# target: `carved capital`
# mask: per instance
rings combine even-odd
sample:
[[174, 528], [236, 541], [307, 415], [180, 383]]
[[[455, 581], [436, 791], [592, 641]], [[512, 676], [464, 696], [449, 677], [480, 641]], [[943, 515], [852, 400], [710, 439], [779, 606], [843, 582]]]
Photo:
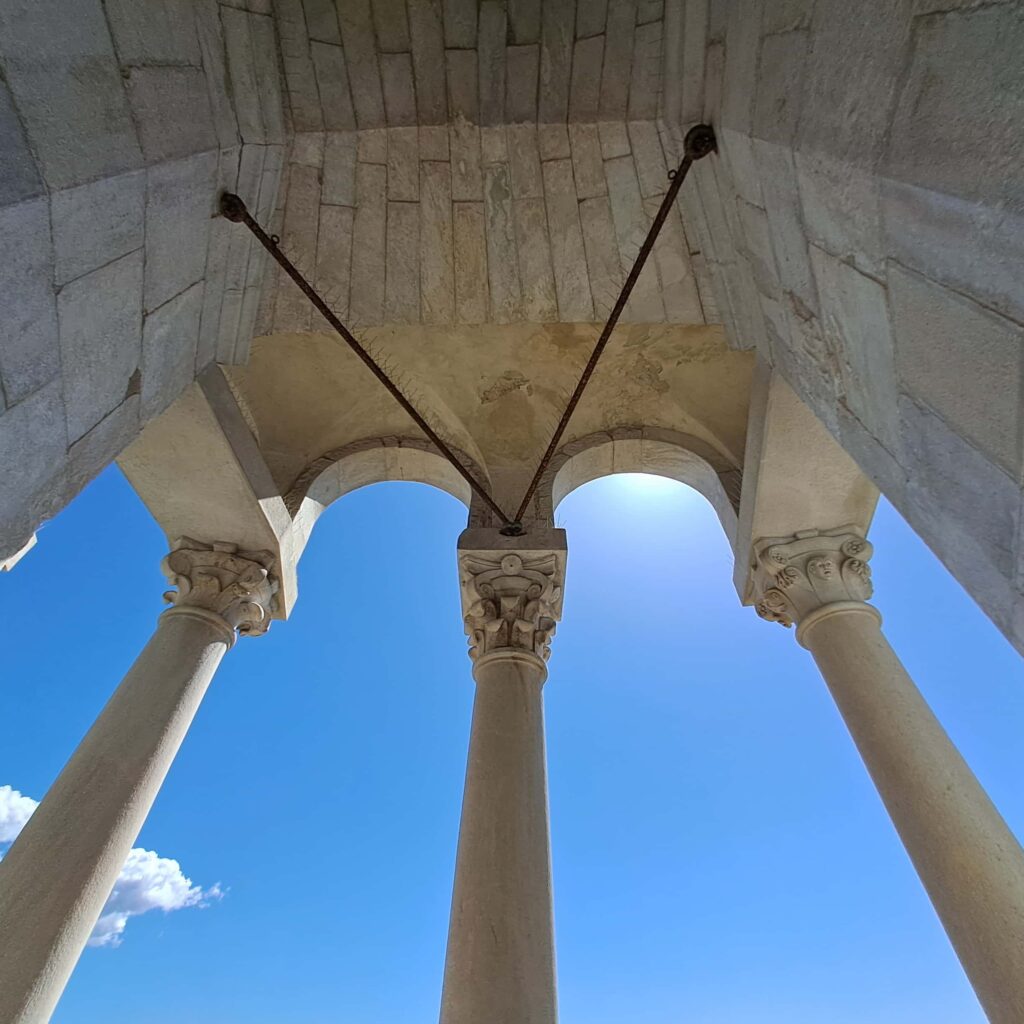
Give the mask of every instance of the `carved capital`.
[[267, 551], [239, 551], [236, 545], [225, 543], [206, 544], [189, 538], [180, 538], [163, 561], [162, 568], [169, 581], [178, 589], [165, 592], [164, 598], [175, 610], [192, 611], [220, 620], [232, 637], [235, 632], [247, 636], [264, 634], [269, 627], [279, 583], [272, 574], [274, 555]]
[[868, 563], [873, 550], [869, 542], [849, 527], [825, 532], [809, 531], [799, 533], [792, 537], [760, 541], [757, 549], [755, 571], [755, 608], [760, 616], [788, 627], [803, 622], [811, 614], [829, 605], [864, 603], [872, 594], [871, 571]]
[[561, 535], [552, 539], [562, 543], [549, 549], [526, 548], [524, 544], [541, 540], [528, 534], [520, 538], [502, 538], [500, 545], [493, 548], [469, 547], [464, 541], [487, 539], [468, 535], [497, 534], [496, 530], [474, 529], [467, 531], [460, 540], [459, 564], [464, 622], [472, 659], [502, 651], [531, 653], [546, 662], [550, 654], [550, 643], [561, 615], [566, 552], [563, 531], [547, 530], [543, 534]]

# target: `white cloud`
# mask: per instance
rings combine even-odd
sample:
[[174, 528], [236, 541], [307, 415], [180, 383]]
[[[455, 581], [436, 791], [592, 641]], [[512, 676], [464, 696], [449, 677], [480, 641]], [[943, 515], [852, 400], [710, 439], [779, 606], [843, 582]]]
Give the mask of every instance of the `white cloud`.
[[32, 813], [38, 805], [37, 801], [23, 795], [8, 785], [0, 786], [0, 844], [9, 844], [16, 838]]
[[[221, 899], [223, 892], [217, 883], [205, 891], [184, 875], [178, 862], [141, 848], [134, 848], [130, 852], [88, 941], [88, 945], [116, 947], [120, 944], [129, 918], [159, 909], [166, 913], [190, 907], [206, 907], [211, 900]], [[6, 785], [0, 787], [0, 846], [12, 843], [39, 803]]]

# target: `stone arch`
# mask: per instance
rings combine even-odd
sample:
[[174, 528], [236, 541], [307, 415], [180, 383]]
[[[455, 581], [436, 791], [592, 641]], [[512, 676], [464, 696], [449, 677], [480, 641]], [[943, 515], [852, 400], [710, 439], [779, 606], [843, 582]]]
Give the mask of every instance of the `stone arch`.
[[734, 545], [742, 477], [740, 469], [730, 463], [708, 443], [691, 435], [659, 428], [618, 428], [588, 435], [568, 443], [557, 452], [540, 482], [535, 501], [535, 510], [539, 522], [552, 522], [556, 508], [569, 493], [592, 480], [619, 473], [646, 473], [673, 479], [686, 484], [703, 495], [715, 510], [730, 544]]
[[[375, 483], [397, 480], [424, 483], [444, 491], [470, 507], [471, 491], [466, 481], [429, 441], [416, 438], [389, 436], [363, 439], [325, 452], [301, 471], [284, 497], [285, 504], [300, 533], [307, 539], [318, 518], [329, 505], [350, 492]], [[455, 449], [455, 454], [465, 466], [480, 479], [486, 481], [487, 476], [476, 462], [460, 450]]]

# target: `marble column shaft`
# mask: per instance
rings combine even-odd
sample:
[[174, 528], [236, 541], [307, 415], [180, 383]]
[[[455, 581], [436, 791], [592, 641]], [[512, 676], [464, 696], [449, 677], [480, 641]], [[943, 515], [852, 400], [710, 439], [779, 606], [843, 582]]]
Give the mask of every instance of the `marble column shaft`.
[[229, 545], [205, 546], [186, 540], [165, 559], [165, 569], [179, 590], [165, 596], [174, 606], [161, 616], [155, 632], [0, 864], [0, 1020], [5, 1024], [44, 1024], [48, 1021], [148, 813], [219, 663], [239, 632], [256, 633], [266, 630], [273, 593], [267, 553], [238, 553]]
[[468, 531], [459, 542], [466, 628], [469, 634], [476, 686], [440, 1017], [442, 1024], [552, 1024], [557, 1020], [553, 908], [542, 691], [547, 674], [546, 661], [561, 603], [561, 581], [564, 577], [564, 545], [552, 551], [466, 550], [483, 539], [466, 535], [498, 531]]
[[880, 629], [880, 614], [865, 601], [872, 594], [868, 561], [872, 547], [859, 536], [843, 530], [770, 542], [762, 548], [759, 562], [763, 587], [758, 613], [787, 625], [796, 622], [798, 639], [813, 656], [986, 1014], [994, 1024], [1020, 1024], [1024, 1019], [1024, 851], [919, 692]]

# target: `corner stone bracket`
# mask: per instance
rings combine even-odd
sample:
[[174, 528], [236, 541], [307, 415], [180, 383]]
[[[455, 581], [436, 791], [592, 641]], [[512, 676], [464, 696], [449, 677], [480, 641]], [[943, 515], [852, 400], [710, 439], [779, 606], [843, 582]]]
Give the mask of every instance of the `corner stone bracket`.
[[220, 620], [233, 636], [235, 631], [244, 636], [261, 635], [269, 629], [279, 583], [272, 573], [276, 557], [269, 551], [239, 551], [236, 545], [222, 542], [207, 544], [186, 537], [179, 539], [163, 561], [162, 568], [169, 581], [177, 589], [164, 593], [164, 600], [173, 606], [169, 611], [191, 611]]
[[830, 531], [801, 531], [792, 537], [763, 540], [758, 546], [755, 567], [755, 607], [759, 616], [787, 627], [801, 623], [811, 614], [828, 605], [862, 603], [871, 597], [873, 590], [868, 562], [873, 552], [872, 545], [850, 526]]

